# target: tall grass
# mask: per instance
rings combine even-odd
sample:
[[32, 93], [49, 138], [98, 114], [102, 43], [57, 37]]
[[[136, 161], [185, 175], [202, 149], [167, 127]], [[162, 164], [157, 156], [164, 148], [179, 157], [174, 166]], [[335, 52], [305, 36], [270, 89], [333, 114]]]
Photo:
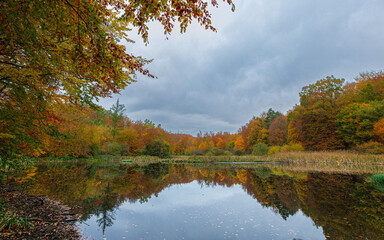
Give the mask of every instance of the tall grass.
[[[160, 162], [167, 163], [202, 163], [200, 164], [209, 163], [225, 162], [228, 163], [284, 163], [297, 170], [332, 171], [351, 171], [355, 170], [361, 172], [361, 171], [372, 172], [384, 172], [384, 155], [363, 154], [344, 150], [342, 151], [329, 151], [307, 152], [300, 151], [296, 152], [279, 152], [272, 154], [263, 156], [245, 155], [241, 156], [231, 155], [224, 155], [216, 156], [212, 155], [198, 156], [173, 156], [163, 159], [151, 156], [114, 156], [104, 155], [82, 160], [64, 160], [63, 162], [79, 163], [84, 161], [88, 163], [109, 164], [113, 163], [118, 164], [132, 164], [130, 163], [143, 164]], [[47, 161], [46, 163], [51, 164], [61, 162], [58, 160], [53, 162]]]
[[335, 165], [352, 164], [359, 166], [367, 165], [379, 165], [384, 166], [384, 155], [361, 154], [353, 152], [347, 151], [320, 151], [316, 152], [290, 152], [276, 153], [275, 155], [269, 156], [267, 158], [274, 161], [292, 162], [301, 163], [322, 163]]

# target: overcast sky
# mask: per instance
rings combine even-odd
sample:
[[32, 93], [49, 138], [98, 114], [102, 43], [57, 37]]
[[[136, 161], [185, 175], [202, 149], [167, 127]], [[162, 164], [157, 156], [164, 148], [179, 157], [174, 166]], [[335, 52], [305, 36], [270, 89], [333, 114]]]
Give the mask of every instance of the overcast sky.
[[169, 132], [195, 134], [200, 131], [226, 131], [234, 133], [254, 116], [258, 116], [270, 108], [285, 113], [298, 103], [299, 99], [298, 95], [302, 87], [330, 75], [351, 81], [362, 72], [384, 70], [384, 0], [236, 0], [236, 12], [231, 12], [230, 7], [222, 2], [219, 8], [212, 11], [213, 25], [218, 29], [216, 33], [204, 29], [196, 24], [191, 25], [185, 34], [180, 34], [176, 28], [167, 41], [159, 24], [150, 24], [149, 45], [145, 46], [141, 40], [134, 36], [137, 30], [129, 33], [132, 38], [138, 41], [134, 44], [127, 44], [127, 51], [154, 60], [147, 68], [159, 78], [153, 79], [139, 76], [138, 81], [130, 85], [120, 94], [108, 99], [101, 99], [100, 104], [108, 109], [119, 98], [126, 108], [126, 115], [133, 120], [151, 120]]

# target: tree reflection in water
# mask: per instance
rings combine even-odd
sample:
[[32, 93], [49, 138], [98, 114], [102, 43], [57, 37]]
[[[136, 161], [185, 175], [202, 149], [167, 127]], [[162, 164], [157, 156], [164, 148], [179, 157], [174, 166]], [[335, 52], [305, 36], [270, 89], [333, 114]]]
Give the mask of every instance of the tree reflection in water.
[[[152, 197], [156, 197], [164, 189], [176, 184], [189, 183], [196, 180], [202, 185], [209, 186], [219, 185], [229, 187], [235, 185], [241, 185], [243, 189], [263, 206], [271, 209], [278, 214], [285, 220], [300, 210], [307, 216], [312, 219], [315, 225], [323, 228], [324, 235], [331, 239], [354, 239], [362, 236], [366, 239], [381, 239], [384, 235], [384, 193], [368, 181], [371, 175], [365, 174], [356, 175], [346, 174], [336, 174], [316, 172], [295, 172], [282, 169], [271, 168], [259, 165], [246, 168], [229, 165], [198, 166], [177, 164], [166, 164], [156, 163], [143, 166], [135, 165], [122, 165], [118, 164], [101, 166], [94, 164], [89, 165], [85, 164], [72, 166], [39, 166], [26, 172], [26, 178], [14, 178], [13, 181], [22, 183], [28, 191], [38, 194], [47, 195], [52, 199], [59, 200], [70, 206], [80, 206], [76, 209], [82, 216], [83, 222], [95, 214], [98, 218], [97, 223], [104, 233], [106, 228], [112, 226], [115, 219], [115, 211], [125, 201], [143, 203]], [[34, 173], [32, 177], [30, 172]]]

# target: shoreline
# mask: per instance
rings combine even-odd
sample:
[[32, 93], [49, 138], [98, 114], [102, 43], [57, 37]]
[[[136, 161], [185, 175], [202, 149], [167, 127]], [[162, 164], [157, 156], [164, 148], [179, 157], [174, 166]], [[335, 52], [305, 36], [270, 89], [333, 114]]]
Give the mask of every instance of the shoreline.
[[21, 190], [15, 189], [5, 185], [0, 185], [0, 198], [3, 202], [5, 206], [5, 210], [17, 216], [28, 219], [27, 221], [32, 224], [31, 228], [24, 228], [12, 229], [4, 228], [0, 230], [0, 239], [77, 239], [81, 239], [80, 231], [77, 228], [76, 223], [79, 218], [77, 215], [72, 213], [72, 209], [56, 201], [54, 201], [44, 196], [41, 196], [25, 193]]

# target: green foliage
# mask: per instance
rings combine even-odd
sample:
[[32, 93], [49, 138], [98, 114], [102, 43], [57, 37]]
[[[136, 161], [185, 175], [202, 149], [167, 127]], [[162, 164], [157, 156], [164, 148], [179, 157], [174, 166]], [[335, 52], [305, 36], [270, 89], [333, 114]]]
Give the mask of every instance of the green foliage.
[[282, 115], [280, 112], [276, 111], [274, 111], [271, 107], [266, 114], [261, 114], [264, 115], [265, 115], [265, 120], [264, 118], [263, 124], [265, 129], [269, 129], [270, 126], [275, 118]]
[[280, 152], [281, 147], [279, 146], [273, 146], [269, 148], [268, 153], [270, 155]]
[[267, 167], [261, 166], [263, 167], [261, 167], [254, 169], [255, 173], [255, 175], [263, 179], [268, 179], [273, 173], [271, 169]]
[[300, 104], [303, 109], [300, 109], [300, 115], [295, 117], [290, 129], [289, 142], [301, 142], [306, 149], [313, 150], [334, 150], [344, 148], [345, 146], [342, 138], [336, 130], [337, 129], [336, 118], [338, 109], [337, 108], [337, 101], [343, 92], [343, 86], [344, 80], [331, 76], [324, 79], [318, 80], [315, 84], [311, 84], [302, 88], [302, 92], [300, 94]]
[[[337, 105], [337, 101], [342, 92], [342, 86], [345, 79], [337, 79], [331, 76], [304, 87], [300, 95], [301, 108], [300, 115], [295, 122], [296, 124], [295, 129], [291, 129], [290, 143], [295, 138], [294, 135], [298, 133], [297, 142], [301, 142], [305, 149], [313, 150], [317, 151], [322, 150], [335, 150], [344, 148], [345, 146], [342, 138], [336, 130], [337, 128], [336, 117], [338, 112]], [[297, 130], [297, 133], [293, 130]]]
[[223, 155], [228, 156], [234, 155], [229, 151], [224, 151]]
[[372, 140], [374, 136], [374, 124], [384, 117], [384, 100], [380, 101], [374, 101], [367, 103], [354, 103], [349, 105], [342, 110], [340, 112], [337, 116], [337, 130], [343, 138], [344, 141], [350, 145], [358, 145], [362, 143], [367, 142]]
[[370, 82], [362, 87], [358, 93], [358, 98], [359, 102], [366, 103], [373, 101], [377, 101], [381, 100], [381, 98], [380, 94], [374, 91], [374, 88], [372, 84]]
[[300, 95], [300, 104], [306, 107], [318, 101], [328, 101], [332, 103], [332, 105], [335, 104], [335, 99], [339, 97], [342, 93], [342, 87], [345, 80], [342, 78], [336, 78], [333, 76], [327, 76], [326, 78], [318, 81], [314, 84], [311, 84], [302, 88], [302, 90], [299, 95]]
[[255, 144], [253, 148], [252, 154], [257, 156], [261, 156], [266, 155], [268, 154], [269, 146], [268, 148], [267, 144], [263, 143], [257, 143], [259, 144]]
[[224, 152], [226, 152], [222, 149], [216, 147], [214, 148], [210, 151], [212, 154], [212, 155], [217, 156], [224, 155]]
[[230, 149], [228, 150], [234, 149], [235, 143], [234, 141], [229, 141], [226, 145], [226, 149]]
[[371, 182], [371, 183], [374, 187], [382, 192], [384, 192], [384, 174], [376, 174], [374, 175], [369, 178], [369, 182]]
[[148, 119], [145, 119], [143, 123], [146, 129], [147, 128], [155, 128], [155, 123]]
[[115, 138], [119, 131], [122, 127], [123, 124], [121, 122], [124, 118], [123, 114], [125, 110], [125, 106], [124, 105], [119, 103], [119, 99], [117, 99], [117, 101], [111, 108], [108, 112], [108, 114], [111, 120], [111, 127], [112, 127], [111, 131], [113, 139], [113, 143], [115, 140]]
[[161, 139], [157, 139], [149, 144], [146, 148], [146, 154], [152, 156], [157, 156], [161, 158], [169, 157], [170, 155], [170, 146], [168, 143]]

